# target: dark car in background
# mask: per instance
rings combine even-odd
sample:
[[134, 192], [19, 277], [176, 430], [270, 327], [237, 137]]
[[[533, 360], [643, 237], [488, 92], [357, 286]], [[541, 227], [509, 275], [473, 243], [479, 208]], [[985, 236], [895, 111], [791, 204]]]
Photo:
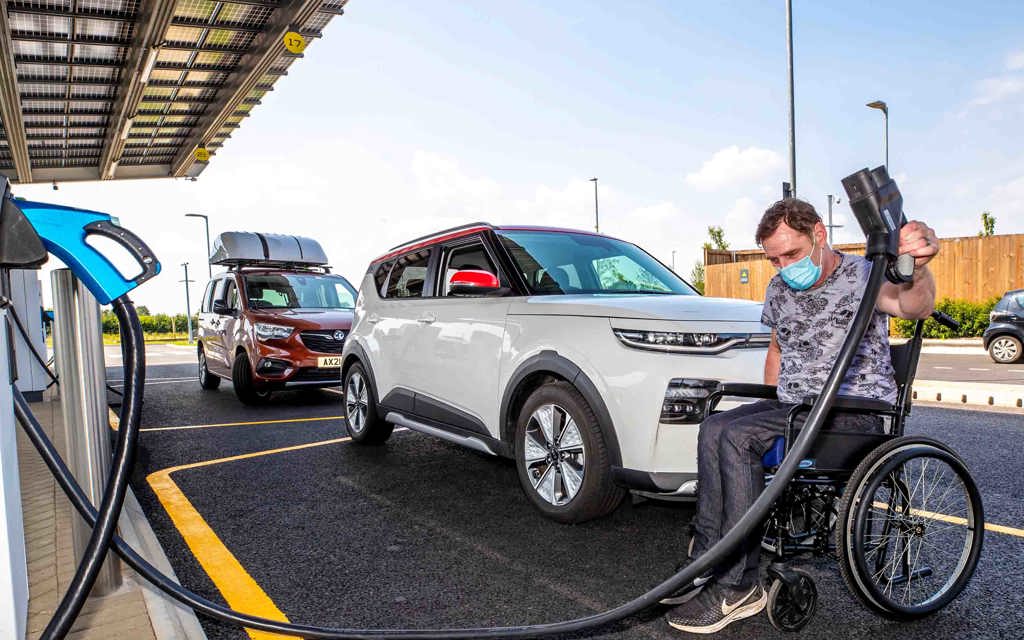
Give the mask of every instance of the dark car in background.
[[1024, 288], [1006, 292], [1002, 298], [995, 306], [990, 314], [990, 322], [983, 335], [983, 343], [995, 363], [1008, 364], [1020, 361], [1024, 352]]
[[346, 279], [330, 272], [324, 252], [315, 240], [296, 236], [228, 231], [216, 238], [211, 263], [228, 266], [228, 271], [214, 276], [207, 286], [201, 305], [197, 353], [200, 385], [207, 390], [217, 389], [222, 378], [231, 379], [236, 395], [244, 404], [264, 403], [275, 390], [340, 386], [340, 355], [352, 324], [356, 292]]

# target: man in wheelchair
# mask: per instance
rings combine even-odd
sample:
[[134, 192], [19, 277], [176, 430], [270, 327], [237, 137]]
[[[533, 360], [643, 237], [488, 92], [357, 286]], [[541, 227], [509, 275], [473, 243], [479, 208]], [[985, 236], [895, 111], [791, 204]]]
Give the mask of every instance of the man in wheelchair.
[[[812, 205], [793, 197], [775, 203], [762, 215], [755, 238], [777, 271], [766, 290], [762, 322], [772, 328], [772, 338], [766, 359], [764, 375], [765, 385], [776, 385], [775, 396], [709, 416], [700, 426], [698, 441], [698, 503], [688, 555], [691, 559], [707, 551], [746, 513], [764, 488], [763, 455], [780, 444], [794, 408], [821, 391], [861, 300], [871, 266], [862, 256], [841, 253], [828, 246], [826, 229]], [[900, 285], [885, 283], [878, 297], [874, 315], [840, 389], [840, 395], [879, 401], [893, 407], [898, 397], [888, 338], [888, 316], [912, 319], [926, 319], [934, 310], [935, 282], [926, 264], [939, 252], [934, 230], [916, 220], [901, 227], [899, 253], [913, 255], [915, 262], [913, 281]], [[670, 626], [691, 633], [714, 633], [736, 620], [755, 615], [765, 608], [768, 597], [758, 574], [761, 540], [757, 536], [708, 578], [702, 588], [662, 600], [676, 606], [665, 615]], [[876, 413], [836, 413], [827, 427], [832, 432], [882, 432], [883, 418]]]

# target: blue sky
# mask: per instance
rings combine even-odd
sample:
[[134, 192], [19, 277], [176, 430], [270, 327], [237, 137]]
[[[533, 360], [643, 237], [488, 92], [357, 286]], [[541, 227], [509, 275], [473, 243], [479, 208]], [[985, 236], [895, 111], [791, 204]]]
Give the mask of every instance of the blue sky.
[[[184, 311], [180, 263], [188, 259], [197, 278], [193, 300], [204, 283], [201, 225], [181, 214], [195, 210], [211, 215], [211, 231], [246, 229], [309, 235], [322, 241], [337, 270], [358, 285], [369, 259], [404, 239], [474, 219], [589, 228], [593, 223], [592, 175], [600, 178], [602, 231], [637, 242], [668, 263], [676, 250], [677, 271], [687, 276], [710, 224], [722, 224], [733, 247], [748, 248], [759, 213], [777, 197], [788, 174], [785, 2], [446, 2], [351, 0], [343, 17], [336, 18], [216, 156], [197, 183], [176, 180], [64, 184], [56, 193], [46, 186], [15, 186], [16, 195], [109, 211], [152, 244], [167, 272], [138, 291], [134, 298], [154, 310]], [[824, 211], [827, 193], [840, 192], [840, 177], [883, 160], [881, 113], [863, 105], [879, 97], [890, 105], [890, 166], [902, 185], [907, 211], [933, 225], [941, 236], [972, 235], [980, 228], [979, 213], [989, 208], [997, 218], [997, 233], [1024, 232], [1024, 155], [1021, 150], [1024, 103], [1024, 4], [1017, 2], [797, 2], [794, 7], [798, 193]], [[838, 242], [860, 239], [855, 227], [838, 230]], [[850, 224], [844, 202], [835, 208], [837, 222]]]

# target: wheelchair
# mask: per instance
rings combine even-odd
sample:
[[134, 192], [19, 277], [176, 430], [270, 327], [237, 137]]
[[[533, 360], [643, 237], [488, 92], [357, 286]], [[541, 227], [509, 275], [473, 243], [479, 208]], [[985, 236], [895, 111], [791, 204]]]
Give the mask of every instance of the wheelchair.
[[[817, 589], [809, 573], [790, 566], [790, 560], [800, 556], [836, 557], [846, 586], [867, 608], [886, 618], [905, 621], [921, 618], [942, 609], [962, 591], [972, 577], [980, 555], [985, 531], [981, 496], [963, 460], [948, 446], [929, 437], [904, 435], [904, 425], [911, 408], [912, 386], [921, 350], [923, 321], [918, 321], [910, 341], [890, 347], [898, 393], [896, 403], [838, 395], [829, 417], [844, 412], [882, 416], [884, 428], [881, 433], [822, 430], [800, 468], [766, 518], [761, 546], [774, 557], [769, 564], [768, 617], [775, 629], [795, 632], [808, 624], [817, 606]], [[766, 482], [774, 476], [802, 422], [800, 416], [808, 412], [816, 399], [813, 395], [791, 409], [786, 430], [763, 457]], [[722, 397], [777, 399], [775, 386], [723, 382], [708, 396], [705, 414], [709, 415]], [[932, 317], [944, 325], [957, 328], [955, 320], [936, 312]]]

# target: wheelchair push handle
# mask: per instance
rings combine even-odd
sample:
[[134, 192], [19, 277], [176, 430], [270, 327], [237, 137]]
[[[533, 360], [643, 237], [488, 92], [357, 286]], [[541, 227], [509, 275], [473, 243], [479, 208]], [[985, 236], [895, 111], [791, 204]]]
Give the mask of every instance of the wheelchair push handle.
[[960, 323], [945, 313], [936, 310], [932, 312], [931, 317], [933, 319], [941, 325], [955, 331], [960, 328]]
[[899, 231], [907, 222], [902, 207], [902, 196], [895, 181], [890, 178], [884, 165], [871, 170], [863, 169], [843, 178], [842, 182], [852, 210], [867, 238], [866, 257], [885, 255], [887, 259], [886, 278], [895, 284], [910, 282], [914, 272], [914, 258], [909, 254], [899, 254]]

